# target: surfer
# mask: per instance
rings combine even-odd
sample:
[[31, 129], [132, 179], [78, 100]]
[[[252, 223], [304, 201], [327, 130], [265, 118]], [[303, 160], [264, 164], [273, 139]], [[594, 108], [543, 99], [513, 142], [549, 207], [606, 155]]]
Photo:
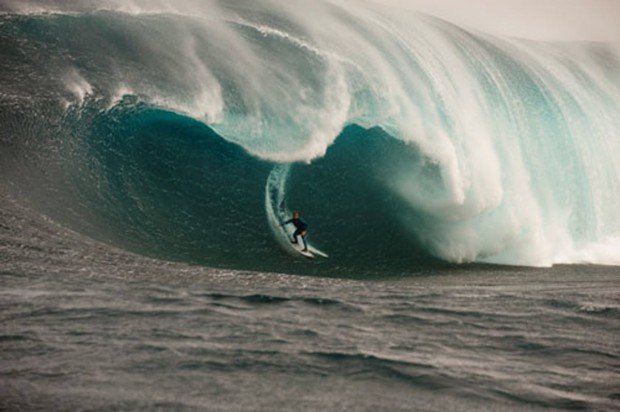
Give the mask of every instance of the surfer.
[[298, 244], [298, 236], [301, 236], [303, 243], [304, 247], [303, 252], [308, 252], [306, 237], [307, 232], [308, 224], [301, 219], [299, 211], [294, 211], [292, 219], [285, 222], [281, 223], [281, 227], [291, 223], [295, 226], [296, 230], [293, 234], [293, 239], [290, 241], [294, 244]]

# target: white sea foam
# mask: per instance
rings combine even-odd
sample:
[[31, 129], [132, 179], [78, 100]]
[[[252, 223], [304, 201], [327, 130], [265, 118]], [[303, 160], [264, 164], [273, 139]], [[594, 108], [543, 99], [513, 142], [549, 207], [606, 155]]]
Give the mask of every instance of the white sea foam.
[[64, 83], [68, 91], [70, 91], [77, 101], [80, 106], [84, 103], [86, 97], [93, 94], [93, 86], [75, 69], [69, 69], [65, 74], [64, 79]]

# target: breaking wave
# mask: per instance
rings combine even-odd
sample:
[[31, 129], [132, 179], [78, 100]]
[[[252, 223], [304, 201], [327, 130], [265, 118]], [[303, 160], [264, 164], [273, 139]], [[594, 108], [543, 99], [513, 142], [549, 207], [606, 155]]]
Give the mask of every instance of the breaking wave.
[[[601, 44], [554, 44], [498, 38], [471, 32], [427, 16], [349, 2], [276, 2], [251, 0], [145, 4], [102, 2], [96, 7], [74, 2], [17, 2], [0, 7], [0, 164], [3, 184], [35, 208], [73, 230], [129, 250], [153, 256], [227, 268], [290, 271], [406, 271], [428, 266], [469, 262], [537, 266], [570, 263], [620, 264], [620, 56], [612, 47]], [[300, 209], [310, 224], [310, 242], [329, 254], [331, 259], [292, 259], [273, 235], [274, 210]], [[278, 205], [270, 204], [269, 190], [276, 177]]]

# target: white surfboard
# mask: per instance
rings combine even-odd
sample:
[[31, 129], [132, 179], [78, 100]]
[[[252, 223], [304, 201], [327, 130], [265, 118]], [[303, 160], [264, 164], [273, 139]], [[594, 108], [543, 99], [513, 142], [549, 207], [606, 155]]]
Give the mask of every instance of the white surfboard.
[[289, 245], [297, 252], [308, 258], [314, 258], [318, 256], [325, 258], [328, 258], [328, 255], [314, 247], [308, 242], [308, 251], [304, 251], [303, 240], [298, 236], [298, 243], [293, 243], [291, 240], [293, 239], [294, 227], [290, 228], [282, 227], [281, 228], [289, 242]]
[[307, 252], [303, 250], [303, 244], [296, 244], [291, 242], [291, 246], [299, 253], [304, 256], [308, 258], [313, 258], [316, 256], [310, 251], [310, 247]]

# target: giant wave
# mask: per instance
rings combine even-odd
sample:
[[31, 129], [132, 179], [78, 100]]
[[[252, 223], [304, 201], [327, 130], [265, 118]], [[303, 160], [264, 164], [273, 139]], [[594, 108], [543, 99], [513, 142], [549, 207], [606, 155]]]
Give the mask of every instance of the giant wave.
[[[620, 76], [620, 56], [612, 46], [597, 44], [554, 44], [493, 37], [468, 31], [435, 18], [354, 2], [192, 1], [156, 4], [104, 2], [98, 4], [17, 2], [0, 7], [0, 104], [2, 184], [36, 209], [68, 227], [110, 244], [151, 256], [229, 268], [299, 272], [350, 271], [404, 272], [431, 266], [469, 262], [537, 266], [570, 263], [620, 264]], [[313, 262], [291, 259], [280, 248], [270, 229], [265, 192], [270, 174], [288, 164], [280, 183], [287, 207], [301, 209], [311, 224], [311, 241], [329, 253], [332, 259]]]

